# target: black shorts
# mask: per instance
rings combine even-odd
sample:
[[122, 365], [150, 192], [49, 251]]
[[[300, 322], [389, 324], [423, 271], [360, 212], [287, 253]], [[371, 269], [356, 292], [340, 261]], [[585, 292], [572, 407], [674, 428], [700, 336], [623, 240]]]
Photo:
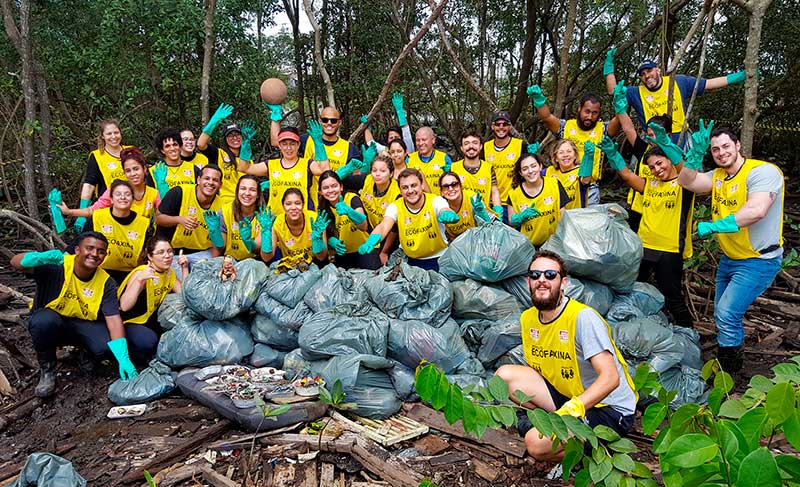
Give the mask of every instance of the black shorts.
[[[600, 424], [610, 427], [622, 436], [626, 436], [633, 426], [635, 414], [623, 415], [608, 405], [603, 407], [592, 407], [586, 411], [585, 421], [592, 428]], [[556, 390], [554, 386], [545, 380], [550, 395], [557, 410], [571, 399], [567, 397]]]

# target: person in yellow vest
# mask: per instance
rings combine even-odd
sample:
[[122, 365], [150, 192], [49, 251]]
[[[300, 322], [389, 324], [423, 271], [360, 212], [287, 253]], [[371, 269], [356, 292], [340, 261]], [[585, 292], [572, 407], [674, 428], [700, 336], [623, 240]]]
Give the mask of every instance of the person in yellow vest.
[[[539, 117], [550, 132], [560, 139], [568, 139], [574, 142], [578, 150], [578, 160], [583, 160], [584, 154], [584, 147], [587, 142], [592, 142], [595, 147], [599, 145], [604, 135], [615, 136], [619, 131], [619, 122], [613, 119], [608, 125], [600, 120], [601, 104], [600, 98], [595, 93], [587, 93], [580, 100], [576, 119], [560, 119], [552, 114], [540, 86], [532, 85], [527, 90]], [[591, 183], [587, 190], [587, 205], [600, 204], [600, 191], [598, 183], [602, 176], [601, 152], [596, 150], [591, 177]]]
[[87, 227], [105, 236], [109, 242], [106, 256], [101, 267], [114, 279], [117, 284], [121, 283], [138, 264], [138, 260], [146, 241], [150, 236], [151, 228], [151, 221], [131, 210], [131, 205], [133, 198], [133, 189], [128, 181], [116, 180], [111, 185], [112, 207], [96, 210], [87, 221]]
[[182, 159], [181, 154], [183, 141], [179, 131], [173, 128], [168, 128], [158, 134], [155, 140], [155, 146], [162, 155], [163, 159], [150, 168], [150, 175], [162, 199], [166, 194], [168, 190], [180, 185], [191, 185], [196, 181], [199, 170], [193, 163]]
[[[122, 146], [122, 135], [119, 124], [115, 119], [106, 119], [99, 122], [99, 134], [97, 138], [97, 149], [92, 151], [89, 155], [84, 182], [81, 189], [79, 209], [83, 209], [89, 206], [94, 198], [104, 193], [115, 179], [125, 179], [120, 156], [121, 151], [128, 146]], [[78, 232], [82, 231], [86, 222], [86, 217], [81, 217], [75, 220], [75, 227]]]
[[[387, 151], [392, 161], [393, 170], [392, 177], [396, 180], [403, 171], [407, 168], [408, 156], [407, 145], [403, 140], [395, 139], [389, 142]], [[430, 192], [427, 181], [423, 181], [423, 188], [426, 192]]]
[[438, 180], [444, 171], [446, 166], [452, 165], [452, 160], [448, 154], [434, 148], [436, 137], [434, 131], [429, 127], [425, 126], [417, 130], [416, 135], [416, 145], [417, 151], [408, 154], [407, 167], [418, 170], [423, 175], [431, 193], [437, 195], [441, 194], [438, 184]]
[[[783, 233], [784, 178], [781, 170], [775, 165], [761, 160], [746, 158], [741, 154], [741, 146], [737, 134], [727, 128], [713, 129], [713, 121], [706, 127], [701, 119], [699, 128], [692, 136], [692, 146], [685, 155], [664, 135], [655, 140], [673, 162], [682, 162], [684, 167], [677, 180], [681, 186], [695, 194], [711, 194], [712, 221], [698, 222], [697, 235], [702, 239], [716, 234], [722, 253], [716, 275], [715, 304], [714, 314], [719, 348], [718, 358], [724, 370], [738, 373], [742, 365], [744, 334], [743, 317], [750, 304], [770, 286], [781, 267], [783, 251]], [[700, 172], [703, 159], [709, 146], [716, 168], [707, 172]]]
[[[522, 343], [526, 365], [503, 365], [495, 373], [508, 383], [511, 401], [519, 402], [514, 393], [519, 390], [531, 398], [526, 407], [583, 419], [590, 427], [605, 425], [624, 437], [633, 426], [637, 397], [627, 364], [615, 344], [608, 324], [596, 310], [564, 295], [568, 280], [566, 263], [557, 253], [541, 250], [534, 255], [527, 274], [527, 279], [533, 305], [521, 315]], [[554, 451], [551, 437], [536, 430], [524, 414], [519, 414], [518, 430], [525, 442], [527, 451], [535, 460], [560, 462], [565, 454], [562, 446]]]
[[[399, 186], [395, 177], [394, 158], [384, 153], [377, 155], [371, 166], [371, 172], [365, 179], [362, 189], [359, 194], [371, 228], [375, 228], [382, 222], [385, 212], [389, 205], [401, 197]], [[381, 245], [379, 256], [381, 265], [385, 265], [391, 252], [396, 248], [397, 236], [396, 232], [389, 232]]]
[[424, 192], [422, 188], [424, 177], [419, 170], [408, 168], [399, 175], [398, 182], [402, 198], [388, 205], [382, 221], [373, 231], [365, 243], [359, 247], [359, 253], [366, 256], [397, 226], [399, 243], [407, 257], [409, 264], [428, 270], [439, 271], [438, 259], [444, 252], [448, 244], [445, 225], [456, 223], [461, 219], [449, 206], [447, 200], [439, 196]]
[[693, 318], [686, 304], [683, 289], [683, 260], [692, 257], [692, 226], [694, 193], [678, 185], [678, 175], [682, 168], [682, 164], [673, 165], [660, 148], [656, 147], [649, 150], [643, 159], [649, 169], [646, 177], [639, 176], [628, 168], [612, 140], [606, 137], [600, 146], [610, 164], [623, 181], [641, 196], [642, 219], [637, 231], [641, 239], [644, 250], [637, 281], [647, 282], [654, 275], [656, 286], [665, 297], [665, 306], [675, 325], [693, 328]]
[[460, 177], [463, 189], [475, 194], [480, 194], [484, 204], [491, 204], [494, 212], [499, 215], [503, 215], [503, 207], [498, 186], [498, 182], [494, 167], [489, 163], [480, 159], [480, 154], [482, 146], [481, 137], [473, 128], [462, 134], [461, 140], [461, 151], [464, 155], [464, 159], [457, 161], [450, 166], [445, 166], [445, 172], [452, 171]]
[[[162, 235], [169, 239], [174, 249], [186, 255], [190, 269], [195, 262], [211, 257], [211, 243], [208, 227], [219, 227], [219, 217], [218, 212], [222, 206], [218, 193], [222, 183], [222, 170], [214, 164], [208, 164], [201, 169], [196, 186], [177, 186], [169, 191], [159, 206], [156, 218], [157, 234]], [[172, 262], [176, 274], [181, 271], [176, 262]]]
[[491, 222], [491, 217], [486, 209], [482, 194], [464, 189], [462, 181], [457, 173], [449, 171], [441, 175], [439, 183], [442, 193], [442, 197], [448, 202], [449, 208], [459, 216], [459, 221], [445, 225], [447, 240], [451, 241], [469, 229], [477, 226], [482, 221]]
[[566, 204], [565, 209], [583, 208], [587, 207], [586, 193], [591, 181], [591, 176], [580, 176], [581, 167], [587, 169], [593, 166], [593, 159], [588, 159], [585, 150], [583, 156], [589, 166], [584, 166], [578, 159], [579, 152], [573, 140], [563, 139], [556, 142], [551, 153], [552, 165], [546, 169], [545, 176], [557, 178], [563, 187], [570, 201]]
[[158, 343], [158, 336], [149, 328], [124, 325], [120, 315], [116, 284], [100, 266], [106, 256], [108, 241], [102, 234], [89, 231], [77, 235], [73, 256], [56, 249], [40, 252], [27, 252], [15, 255], [10, 264], [16, 269], [31, 274], [37, 285], [28, 326], [40, 368], [40, 378], [34, 392], [36, 397], [48, 397], [54, 394], [56, 386], [56, 348], [61, 345], [74, 345], [81, 349], [79, 360], [82, 371], [92, 374], [95, 361], [111, 352], [118, 362], [120, 377], [127, 380], [137, 375], [136, 369], [130, 359], [129, 350], [137, 358], [146, 359], [154, 354]]
[[187, 162], [194, 164], [199, 170], [208, 163], [208, 158], [197, 150], [196, 138], [192, 130], [188, 128], [184, 128], [180, 132], [182, 142], [181, 149], [181, 160]]
[[260, 257], [261, 233], [261, 228], [256, 215], [257, 209], [264, 206], [258, 178], [251, 175], [244, 175], [239, 179], [236, 189], [237, 198], [232, 203], [224, 203], [218, 213], [219, 223], [216, 227], [209, 227], [209, 236], [213, 245], [212, 256], [230, 255], [238, 261], [248, 258]]
[[[130, 208], [139, 215], [152, 220], [155, 215], [155, 210], [161, 201], [157, 190], [146, 183], [147, 177], [147, 167], [144, 155], [141, 150], [135, 147], [127, 147], [120, 152], [124, 174], [133, 189], [133, 200]], [[62, 202], [58, 207], [63, 215], [88, 218], [95, 210], [112, 207], [111, 192], [109, 187], [90, 207], [71, 209]]]
[[[523, 140], [511, 135], [513, 127], [510, 115], [506, 110], [498, 110], [492, 114], [490, 121], [494, 138], [483, 143], [483, 158], [491, 165], [495, 172], [501, 204], [507, 201], [513, 179], [515, 163], [522, 155], [528, 152], [527, 147]], [[508, 208], [503, 206], [503, 222], [508, 223]]]
[[[685, 113], [697, 82], [697, 96], [702, 96], [705, 92], [744, 82], [746, 78], [745, 72], [741, 71], [718, 77], [707, 79], [683, 75], [663, 76], [657, 62], [650, 58], [644, 58], [637, 68], [636, 73], [641, 83], [639, 86], [629, 86], [626, 90], [627, 100], [636, 113], [640, 126], [645, 127], [650, 118], [657, 115], [666, 115], [668, 111], [668, 93], [670, 84], [674, 79], [672, 119], [673, 124], [670, 131], [676, 136], [681, 133], [685, 120]], [[608, 94], [612, 95], [617, 84], [614, 62], [616, 49], [612, 48], [607, 53], [604, 69], [605, 82]]]
[[326, 213], [318, 214], [305, 208], [304, 194], [298, 188], [289, 188], [282, 195], [283, 212], [275, 216], [270, 210], [267, 214], [262, 213], [258, 215], [261, 226], [261, 257], [264, 262], [269, 262], [275, 256], [276, 250], [280, 249], [280, 260], [279, 269], [287, 270], [309, 265], [314, 262], [322, 264], [327, 257], [328, 253], [326, 231], [331, 221]]
[[250, 141], [256, 132], [252, 124], [241, 127], [236, 123], [230, 122], [223, 125], [221, 130], [222, 136], [222, 142], [220, 147], [216, 147], [211, 141], [211, 136], [219, 124], [233, 112], [233, 107], [224, 103], [218, 107], [196, 142], [197, 148], [207, 159], [209, 164], [216, 165], [222, 172], [222, 182], [219, 192], [219, 196], [222, 202], [229, 202], [235, 200], [235, 188], [239, 177], [245, 173], [241, 168], [240, 161], [249, 164], [252, 158], [252, 154], [239, 154], [245, 145], [249, 147]]
[[517, 162], [515, 169], [515, 177], [507, 204], [509, 208], [509, 219], [512, 225], [531, 240], [532, 244], [537, 247], [542, 245], [555, 231], [564, 209], [569, 202], [566, 192], [557, 178], [547, 177], [542, 177], [542, 162], [537, 154], [524, 154]]
[[163, 331], [158, 321], [157, 311], [162, 302], [170, 292], [181, 293], [181, 281], [186, 278], [189, 272], [187, 259], [182, 254], [178, 259], [182, 272], [182, 277], [178, 278], [171, 266], [175, 257], [173, 248], [168, 240], [162, 236], [156, 236], [148, 240], [139, 261], [140, 265], [134, 269], [120, 285], [118, 291], [119, 303], [122, 319], [125, 324], [144, 325], [160, 335]]

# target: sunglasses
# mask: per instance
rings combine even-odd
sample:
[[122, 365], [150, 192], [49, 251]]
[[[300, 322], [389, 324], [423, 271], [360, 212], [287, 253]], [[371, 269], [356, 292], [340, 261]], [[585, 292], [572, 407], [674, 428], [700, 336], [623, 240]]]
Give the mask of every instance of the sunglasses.
[[442, 184], [441, 183], [441, 188], [444, 189], [449, 189], [458, 187], [461, 184], [458, 182], [452, 182], [454, 183]]
[[510, 126], [511, 124], [507, 122], [503, 121], [497, 121], [492, 124], [499, 127], [503, 127]]
[[333, 118], [321, 117], [320, 119], [322, 123], [329, 123], [334, 124], [338, 122], [340, 120], [337, 118]]
[[539, 279], [543, 274], [546, 280], [551, 281], [560, 275], [560, 271], [550, 269], [548, 270], [528, 270], [528, 277], [535, 281]]

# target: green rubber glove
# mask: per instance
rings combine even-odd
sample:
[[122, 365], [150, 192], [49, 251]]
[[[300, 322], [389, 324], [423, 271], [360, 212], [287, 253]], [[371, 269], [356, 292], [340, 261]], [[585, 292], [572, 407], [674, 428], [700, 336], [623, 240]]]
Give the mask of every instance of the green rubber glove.
[[210, 209], [203, 212], [203, 218], [208, 228], [209, 237], [214, 247], [221, 248], [225, 248], [225, 242], [221, 234], [220, 227], [220, 218], [219, 213]]
[[282, 108], [280, 104], [269, 104], [263, 101], [262, 102], [266, 109], [270, 111], [270, 120], [276, 122], [280, 123], [282, 120]]
[[356, 225], [360, 225], [367, 218], [365, 214], [359, 212], [344, 202], [342, 195], [335, 206], [336, 212], [340, 215], [345, 215]]
[[438, 220], [440, 223], [449, 224], [456, 223], [460, 221], [460, 217], [453, 211], [448, 209], [441, 212], [438, 216]]
[[346, 164], [335, 171], [341, 180], [343, 180], [349, 176], [355, 171], [360, 169], [363, 164], [360, 160], [354, 158], [347, 162]]
[[334, 251], [336, 255], [344, 255], [346, 252], [346, 247], [344, 243], [339, 239], [335, 237], [328, 237], [328, 247]]
[[153, 177], [159, 196], [163, 199], [170, 188], [166, 182], [166, 178], [168, 173], [168, 166], [162, 161], [160, 161], [155, 164], [153, 171]]
[[251, 221], [245, 218], [238, 223], [239, 227], [239, 233], [242, 241], [245, 246], [250, 253], [254, 252], [255, 247], [255, 242], [252, 237], [252, 225]]
[[314, 120], [309, 121], [308, 135], [312, 139], [314, 146], [314, 157], [316, 161], [321, 161], [328, 160], [326, 149], [323, 138], [323, 129], [320, 123]]
[[240, 148], [239, 159], [245, 161], [252, 161], [252, 140], [257, 133], [254, 122], [247, 120], [242, 127], [242, 132], [243, 140]]
[[365, 114], [360, 117], [360, 123], [364, 124], [368, 124], [369, 118], [367, 114]]
[[321, 212], [316, 219], [311, 218], [312, 236], [312, 252], [315, 254], [321, 253], [325, 250], [326, 246], [324, 239], [324, 233], [330, 222], [330, 219], [327, 212]]
[[503, 205], [494, 205], [493, 204], [492, 209], [498, 216], [502, 216], [504, 209]]
[[452, 159], [446, 159], [445, 163], [443, 167], [443, 172], [450, 172], [452, 169]]
[[259, 186], [262, 193], [267, 193], [270, 187], [270, 180], [264, 180], [259, 183]]
[[653, 122], [652, 122], [647, 126], [654, 132], [655, 138], [647, 136], [643, 137], [650, 143], [657, 146], [663, 150], [667, 158], [671, 161], [674, 166], [684, 160], [684, 154], [680, 147], [673, 143], [665, 128]]
[[482, 194], [476, 193], [470, 197], [470, 201], [473, 210], [473, 214], [478, 217], [487, 222], [491, 221], [491, 218], [486, 210], [486, 208], [482, 198]]
[[62, 193], [54, 187], [48, 195], [48, 199], [49, 207], [54, 227], [57, 233], [63, 233], [66, 229], [66, 225], [64, 221], [62, 212], [58, 205], [63, 204]]
[[702, 163], [706, 153], [710, 145], [710, 135], [715, 122], [712, 119], [706, 127], [704, 120], [700, 118], [698, 129], [692, 135], [692, 146], [687, 153], [684, 162], [684, 166], [698, 171], [702, 169]]
[[590, 177], [592, 176], [594, 160], [596, 148], [593, 142], [587, 140], [584, 146], [584, 152], [583, 156], [582, 161], [579, 168], [578, 175], [580, 177]]
[[731, 214], [724, 218], [710, 222], [699, 222], [697, 233], [700, 238], [705, 238], [715, 233], [736, 233], [741, 229], [736, 222], [735, 215]]
[[233, 110], [233, 106], [228, 104], [222, 103], [216, 110], [209, 121], [203, 129], [203, 132], [210, 136], [221, 122], [232, 114]]
[[407, 116], [406, 112], [404, 108], [404, 99], [402, 94], [398, 92], [395, 92], [392, 97], [392, 103], [395, 109], [397, 115], [398, 121], [398, 125], [401, 127], [409, 125], [407, 120]]
[[378, 153], [377, 146], [374, 140], [367, 145], [362, 145], [361, 149], [362, 151], [362, 159], [361, 164], [358, 169], [364, 174], [367, 174], [371, 172], [371, 166]]
[[620, 81], [615, 87], [613, 91], [613, 103], [615, 114], [619, 114], [618, 115], [627, 113], [628, 108], [629, 104], [627, 98], [627, 90], [625, 86], [624, 81]]
[[613, 74], [615, 69], [614, 64], [614, 60], [616, 53], [616, 48], [612, 48], [607, 51], [605, 61], [603, 67], [603, 75], [606, 76], [610, 74]]
[[360, 246], [359, 245], [358, 252], [362, 255], [366, 255], [372, 252], [377, 245], [381, 242], [382, 238], [380, 234], [370, 234], [366, 242]]
[[37, 252], [28, 252], [24, 254], [20, 262], [20, 265], [25, 268], [31, 268], [43, 265], [63, 265], [64, 256], [63, 252], [57, 249], [52, 249], [47, 251]]
[[526, 89], [527, 94], [531, 99], [535, 108], [539, 108], [543, 107], [546, 103], [546, 99], [541, 89], [538, 85], [533, 85]]
[[[78, 233], [82, 233], [84, 229], [87, 219], [86, 217], [78, 217], [74, 223], [74, 227]], [[79, 208], [82, 209], [89, 207], [91, 203], [91, 199], [81, 199], [79, 204]]]
[[746, 77], [746, 71], [740, 71], [738, 72], [731, 73], [727, 75], [726, 74], [726, 78], [728, 85], [732, 85], [741, 83], [745, 81]]
[[129, 355], [127, 341], [125, 337], [106, 342], [109, 348], [118, 362], [119, 366], [119, 373], [120, 377], [124, 382], [138, 376], [138, 373], [130, 360]]
[[263, 207], [256, 211], [255, 215], [261, 227], [261, 252], [268, 253], [272, 252], [272, 230], [276, 217], [270, 209], [268, 210]]
[[600, 146], [601, 151], [605, 154], [610, 166], [617, 171], [622, 171], [626, 166], [624, 159], [618, 151], [615, 143], [610, 137], [604, 136]]
[[534, 142], [536, 143], [528, 144], [527, 146], [527, 150], [528, 154], [537, 154], [540, 148], [540, 142]]
[[518, 227], [522, 225], [523, 223], [540, 215], [539, 211], [533, 206], [529, 206], [529, 207], [522, 211], [511, 216], [510, 220], [513, 225]]

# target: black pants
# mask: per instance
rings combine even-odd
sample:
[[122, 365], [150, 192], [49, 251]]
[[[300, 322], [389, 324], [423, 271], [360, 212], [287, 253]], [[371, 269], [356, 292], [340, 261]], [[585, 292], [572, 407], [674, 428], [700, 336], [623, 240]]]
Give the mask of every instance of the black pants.
[[665, 306], [675, 325], [689, 327], [693, 326], [692, 316], [687, 306], [683, 292], [682, 279], [683, 261], [682, 256], [678, 253], [663, 252], [645, 248], [643, 258], [640, 265], [638, 281], [646, 282], [654, 273], [657, 288], [665, 296]]
[[357, 252], [349, 253], [339, 256], [338, 254], [335, 258], [335, 266], [346, 269], [363, 269], [374, 270], [379, 269], [382, 265], [379, 257], [380, 249], [374, 249], [370, 254], [362, 255]]
[[[111, 353], [106, 343], [111, 339], [106, 323], [102, 321], [88, 321], [65, 317], [48, 308], [42, 308], [33, 312], [28, 319], [28, 326], [39, 361], [56, 362], [56, 348], [60, 345], [72, 345], [82, 348], [99, 359]], [[133, 324], [125, 324], [125, 332], [131, 357], [144, 360], [154, 355], [158, 344], [158, 335], [146, 326]]]

